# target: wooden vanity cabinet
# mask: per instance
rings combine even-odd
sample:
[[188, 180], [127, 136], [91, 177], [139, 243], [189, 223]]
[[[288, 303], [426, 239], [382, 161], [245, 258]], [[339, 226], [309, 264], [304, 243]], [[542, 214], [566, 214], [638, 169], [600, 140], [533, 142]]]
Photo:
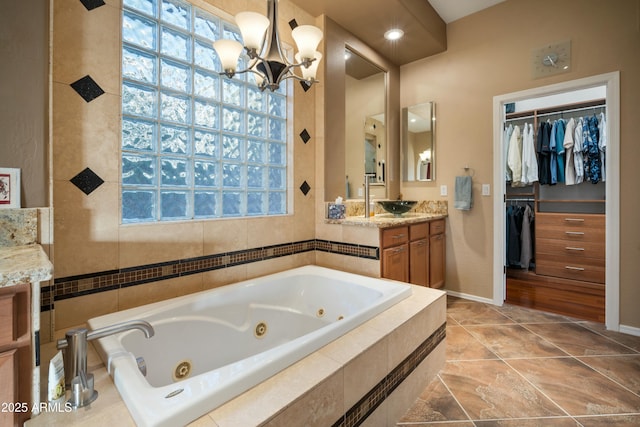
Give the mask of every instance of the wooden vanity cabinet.
[[20, 426], [31, 416], [31, 350], [30, 305], [30, 284], [22, 284], [15, 286], [0, 287], [0, 378], [2, 378], [2, 387], [0, 387], [0, 402], [5, 405], [0, 413], [0, 426]]
[[404, 226], [382, 229], [380, 238], [381, 244], [381, 277], [388, 278], [423, 286], [440, 287], [444, 286], [444, 265], [445, 261], [444, 232], [444, 219], [434, 221], [417, 223]]
[[430, 268], [429, 273], [429, 286], [435, 288], [440, 288], [444, 286], [445, 278], [446, 250], [445, 241], [445, 222], [443, 218], [442, 220], [438, 220], [430, 222], [429, 253], [429, 264]]

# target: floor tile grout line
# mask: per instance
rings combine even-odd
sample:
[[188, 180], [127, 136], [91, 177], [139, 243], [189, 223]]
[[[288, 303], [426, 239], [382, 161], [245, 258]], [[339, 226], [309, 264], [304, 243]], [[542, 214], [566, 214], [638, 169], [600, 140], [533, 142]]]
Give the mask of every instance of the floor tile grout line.
[[[585, 321], [580, 321], [582, 322], [577, 322], [577, 324], [585, 329], [602, 337], [617, 344], [626, 348], [630, 350], [635, 354], [640, 354], [640, 351], [637, 350], [625, 344], [618, 341], [612, 337], [610, 337], [604, 334], [600, 331], [593, 329], [587, 326], [587, 322]], [[617, 332], [615, 331], [609, 331], [612, 332]]]
[[477, 425], [469, 414], [465, 407], [462, 404], [462, 403], [458, 398], [452, 391], [445, 381], [441, 376], [439, 372], [437, 376], [441, 382], [446, 389], [448, 393], [452, 396], [455, 401], [459, 406], [460, 407], [467, 418], [467, 420], [455, 420], [460, 422], [465, 421], [471, 421], [474, 427]]
[[[588, 356], [578, 356], [574, 358], [580, 363], [599, 374], [605, 378], [640, 398], [640, 394], [634, 391], [625, 385], [620, 383], [611, 377], [600, 371], [594, 367], [593, 367], [581, 359], [580, 357], [590, 358], [591, 357], [595, 358], [596, 357], [617, 357], [630, 356], [626, 354], [616, 354], [612, 355], [606, 355], [598, 356], [600, 355]], [[639, 356], [637, 355], [631, 355], [634, 356]]]

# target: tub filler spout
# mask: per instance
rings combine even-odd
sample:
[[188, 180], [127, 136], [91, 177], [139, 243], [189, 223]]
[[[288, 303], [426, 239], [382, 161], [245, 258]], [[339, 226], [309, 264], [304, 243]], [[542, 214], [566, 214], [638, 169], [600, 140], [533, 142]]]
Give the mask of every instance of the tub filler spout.
[[64, 339], [57, 340], [57, 348], [63, 350], [63, 356], [65, 367], [65, 386], [70, 387], [71, 395], [69, 402], [75, 409], [88, 405], [97, 398], [98, 393], [94, 388], [94, 381], [93, 374], [87, 373], [87, 342], [93, 340], [135, 329], [141, 330], [147, 339], [154, 336], [154, 330], [150, 323], [142, 320], [130, 320], [90, 331], [86, 328], [78, 328], [67, 331]]

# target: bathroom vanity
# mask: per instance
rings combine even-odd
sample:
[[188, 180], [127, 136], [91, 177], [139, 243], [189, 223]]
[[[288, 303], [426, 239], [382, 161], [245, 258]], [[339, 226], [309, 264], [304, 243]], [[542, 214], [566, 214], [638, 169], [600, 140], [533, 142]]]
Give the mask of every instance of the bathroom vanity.
[[445, 277], [446, 251], [446, 226], [447, 206], [438, 202], [423, 201], [419, 203], [415, 209], [401, 216], [396, 216], [378, 211], [372, 217], [367, 217], [361, 213], [363, 204], [347, 201], [347, 216], [343, 219], [338, 220], [326, 219], [327, 223], [338, 224], [344, 227], [363, 227], [372, 228], [371, 233], [376, 233], [378, 238], [370, 239], [375, 241], [379, 249], [380, 277], [407, 282], [412, 284], [435, 288], [444, 287]]

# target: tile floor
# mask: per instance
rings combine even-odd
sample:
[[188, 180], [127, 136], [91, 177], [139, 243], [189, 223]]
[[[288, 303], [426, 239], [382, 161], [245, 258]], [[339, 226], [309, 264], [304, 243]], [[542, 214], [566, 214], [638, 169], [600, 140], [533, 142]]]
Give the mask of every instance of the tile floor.
[[509, 305], [501, 307], [449, 297], [447, 312], [447, 360], [444, 368], [420, 396], [399, 422], [398, 426], [479, 427], [497, 426], [518, 427], [561, 427], [640, 426], [640, 337], [606, 331], [604, 325]]

